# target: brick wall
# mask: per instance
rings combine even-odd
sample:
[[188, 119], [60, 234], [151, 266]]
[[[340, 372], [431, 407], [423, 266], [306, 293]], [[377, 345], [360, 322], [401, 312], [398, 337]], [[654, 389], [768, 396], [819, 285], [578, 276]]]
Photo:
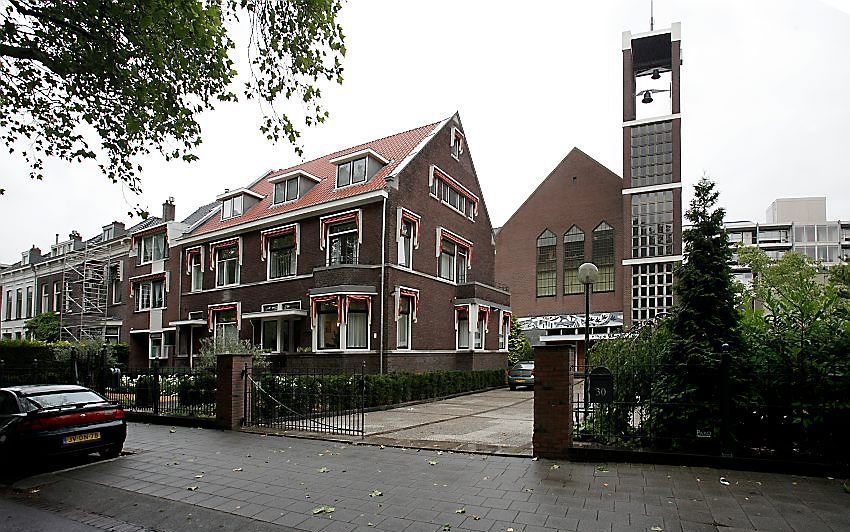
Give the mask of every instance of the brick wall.
[[[623, 247], [617, 244], [625, 239], [622, 202], [622, 181], [618, 176], [578, 149], [573, 149], [501, 228], [496, 237], [496, 281], [510, 287], [512, 308], [517, 317], [584, 313], [584, 294], [564, 295], [564, 278], [563, 274], [564, 254], [563, 235], [574, 224], [583, 230], [585, 235], [585, 261], [592, 261], [592, 232], [603, 220], [614, 228], [615, 256], [615, 288], [614, 292], [592, 293], [592, 312], [606, 312], [623, 311]], [[556, 235], [557, 279], [556, 296], [536, 297], [536, 240], [547, 228]]]

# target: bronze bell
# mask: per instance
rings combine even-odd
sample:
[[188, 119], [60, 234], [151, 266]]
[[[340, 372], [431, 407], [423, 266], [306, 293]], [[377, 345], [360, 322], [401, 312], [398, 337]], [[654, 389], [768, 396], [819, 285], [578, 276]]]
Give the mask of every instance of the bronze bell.
[[642, 103], [647, 104], [652, 102], [653, 101], [652, 94], [651, 90], [646, 90], [643, 95], [642, 102]]
[[653, 71], [651, 77], [652, 80], [657, 80], [661, 78], [660, 73], [658, 69], [653, 69]]

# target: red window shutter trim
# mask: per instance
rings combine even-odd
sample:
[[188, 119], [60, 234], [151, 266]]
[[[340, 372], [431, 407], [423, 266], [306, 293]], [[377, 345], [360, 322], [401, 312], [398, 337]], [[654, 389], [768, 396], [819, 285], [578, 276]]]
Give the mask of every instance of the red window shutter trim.
[[191, 268], [192, 258], [194, 255], [198, 255], [200, 259], [201, 251], [201, 246], [186, 249], [185, 253], [186, 257], [185, 256], [186, 262], [186, 273], [189, 274], [191, 273]]
[[321, 220], [320, 235], [320, 249], [324, 249], [329, 227], [335, 224], [345, 222], [353, 222], [356, 224], [358, 232], [358, 240], [360, 240], [361, 227], [360, 226], [359, 212], [350, 212], [334, 216], [332, 216]]
[[268, 243], [271, 238], [288, 234], [293, 234], [295, 237], [295, 246], [296, 254], [298, 251], [297, 225], [290, 225], [282, 227], [268, 230], [261, 233], [261, 256], [263, 261], [267, 258]]
[[235, 238], [209, 244], [210, 252], [210, 267], [215, 271], [216, 263], [216, 253], [219, 249], [223, 249], [231, 247], [237, 247], [237, 252], [238, 254], [239, 238]]
[[208, 307], [208, 330], [212, 332], [213, 330], [213, 313], [227, 311], [232, 310], [236, 311], [237, 323], [237, 329], [241, 329], [241, 317], [238, 311], [238, 305], [234, 304], [223, 304], [221, 305], [212, 305]]

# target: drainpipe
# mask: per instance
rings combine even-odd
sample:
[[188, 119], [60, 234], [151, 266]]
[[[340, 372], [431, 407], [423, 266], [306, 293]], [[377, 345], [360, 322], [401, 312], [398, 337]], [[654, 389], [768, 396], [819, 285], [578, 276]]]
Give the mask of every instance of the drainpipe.
[[379, 355], [379, 373], [382, 374], [384, 373], [384, 313], [385, 302], [384, 293], [385, 278], [386, 262], [386, 212], [387, 198], [384, 196], [382, 211], [382, 229], [381, 233], [382, 237], [381, 252], [381, 277], [380, 300], [380, 323], [379, 332], [380, 336], [379, 343], [380, 348]]

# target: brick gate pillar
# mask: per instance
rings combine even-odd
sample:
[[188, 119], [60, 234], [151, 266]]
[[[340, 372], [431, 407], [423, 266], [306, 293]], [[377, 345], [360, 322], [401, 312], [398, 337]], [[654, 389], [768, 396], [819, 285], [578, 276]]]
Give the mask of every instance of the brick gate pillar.
[[547, 345], [534, 347], [535, 368], [533, 450], [534, 455], [547, 458], [568, 458], [572, 440], [572, 405], [571, 400], [574, 356], [567, 346]]
[[216, 422], [219, 427], [230, 430], [239, 430], [244, 414], [244, 402], [247, 380], [243, 373], [246, 367], [250, 373], [252, 369], [252, 354], [221, 354], [216, 357]]

